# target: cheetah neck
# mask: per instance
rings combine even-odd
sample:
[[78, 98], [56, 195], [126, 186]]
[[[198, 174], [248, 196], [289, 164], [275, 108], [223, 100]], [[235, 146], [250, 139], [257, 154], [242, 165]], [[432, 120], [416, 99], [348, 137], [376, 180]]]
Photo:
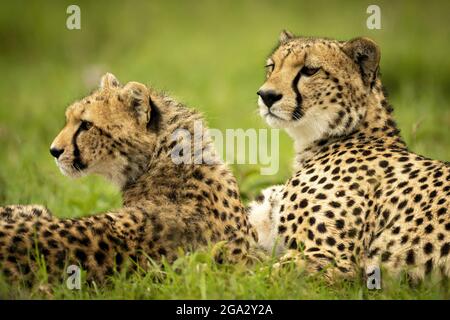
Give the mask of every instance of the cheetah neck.
[[333, 118], [328, 114], [317, 114], [304, 123], [303, 125], [285, 129], [294, 141], [294, 145], [296, 156], [293, 167], [297, 168], [310, 159], [318, 155], [325, 146], [342, 141], [354, 140], [365, 143], [374, 143], [405, 148], [406, 146], [401, 137], [396, 124], [392, 116], [392, 108], [387, 101], [385, 94], [383, 92], [381, 82], [378, 82], [370, 94], [366, 99], [364, 116], [361, 119], [355, 126], [347, 128], [342, 128], [340, 132], [335, 131], [330, 133], [330, 121]]
[[[145, 169], [138, 177], [124, 184], [122, 191], [123, 201], [125, 206], [139, 205], [146, 201], [150, 201], [155, 204], [190, 202], [192, 197], [183, 197], [183, 189], [190, 187], [189, 183], [198, 180], [198, 175], [202, 175], [202, 180], [206, 181], [213, 178], [208, 176], [217, 171], [227, 170], [216, 154], [212, 141], [206, 134], [207, 129], [199, 113], [180, 104], [168, 97], [161, 97], [153, 99], [160, 109], [161, 115], [156, 143]], [[187, 147], [182, 155], [186, 155], [186, 150], [190, 151], [188, 157], [174, 158], [174, 149]], [[194, 135], [198, 133], [198, 129], [203, 134], [199, 144], [193, 148]], [[198, 150], [202, 153], [203, 158], [195, 158]], [[175, 142], [175, 137], [183, 137], [181, 143], [179, 139]]]
[[406, 145], [401, 136], [398, 128], [392, 114], [393, 110], [392, 106], [390, 105], [384, 92], [380, 81], [378, 81], [377, 85], [374, 89], [373, 102], [368, 105], [366, 115], [362, 120], [352, 136], [353, 137], [358, 140], [369, 140], [379, 144], [383, 144], [389, 146], [394, 146], [402, 148], [406, 148]]

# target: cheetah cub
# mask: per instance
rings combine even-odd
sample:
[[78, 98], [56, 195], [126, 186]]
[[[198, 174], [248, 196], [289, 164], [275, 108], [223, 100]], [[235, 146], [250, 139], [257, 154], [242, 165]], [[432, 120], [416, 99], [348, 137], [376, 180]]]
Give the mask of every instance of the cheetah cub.
[[[288, 32], [282, 32], [278, 45], [266, 62], [267, 79], [258, 92], [260, 114], [270, 126], [284, 129], [293, 138], [296, 155], [294, 166], [295, 173], [277, 193], [281, 193], [281, 198], [271, 210], [269, 202], [251, 207], [250, 218], [262, 211], [278, 219], [273, 223], [285, 247], [280, 263], [293, 261], [310, 272], [323, 272], [330, 281], [338, 278], [355, 278], [363, 270], [369, 272], [378, 267], [395, 275], [405, 270], [412, 280], [420, 280], [432, 272], [450, 276], [450, 166], [443, 162], [428, 159], [409, 151], [400, 134], [392, 115], [392, 110], [383, 91], [379, 71], [380, 49], [373, 41], [366, 38], [357, 38], [346, 42], [320, 38], [296, 37]], [[260, 225], [258, 220], [252, 219], [256, 226]], [[264, 243], [264, 247], [270, 248], [270, 244]]]
[[[158, 262], [164, 257], [170, 262], [176, 258], [181, 249], [188, 251], [213, 243], [226, 241], [225, 250], [218, 250], [217, 259], [235, 262], [244, 260], [249, 248], [256, 239], [256, 234], [250, 224], [240, 200], [239, 191], [234, 176], [217, 156], [205, 126], [196, 126], [202, 119], [199, 113], [140, 83], [130, 82], [122, 86], [113, 75], [107, 74], [102, 78], [100, 88], [93, 93], [68, 107], [65, 126], [52, 143], [50, 151], [63, 175], [78, 177], [88, 174], [100, 174], [119, 186], [122, 193], [123, 207], [109, 212], [75, 219], [58, 218], [41, 206], [11, 206], [0, 208], [0, 269], [8, 278], [21, 279], [33, 274], [37, 266], [35, 248], [45, 260], [48, 274], [54, 278], [61, 278], [65, 273], [65, 267], [72, 264], [79, 265], [87, 271], [88, 278], [100, 281], [130, 260], [145, 269], [149, 261], [148, 256]], [[199, 146], [193, 147], [193, 141], [185, 138], [195, 136], [201, 134], [201, 153], [197, 152]], [[184, 134], [176, 134], [181, 128]]]

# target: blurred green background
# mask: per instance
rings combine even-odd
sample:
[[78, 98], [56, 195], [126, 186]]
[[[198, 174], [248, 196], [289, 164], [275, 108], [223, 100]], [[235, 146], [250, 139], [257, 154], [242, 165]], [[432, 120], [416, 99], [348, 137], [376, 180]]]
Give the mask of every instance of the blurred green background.
[[[286, 28], [300, 35], [333, 37], [342, 40], [358, 36], [370, 36], [381, 46], [383, 83], [388, 87], [396, 118], [412, 151], [437, 159], [450, 160], [450, 26], [448, 22], [450, 1], [208, 1], [187, 1], [14, 1], [1, 3], [0, 19], [0, 205], [12, 203], [42, 203], [60, 216], [76, 216], [120, 206], [120, 197], [117, 190], [98, 177], [87, 177], [76, 183], [60, 174], [48, 151], [51, 142], [64, 123], [64, 110], [73, 101], [87, 94], [97, 85], [100, 75], [107, 71], [114, 73], [123, 83], [133, 80], [149, 84], [166, 91], [181, 101], [204, 112], [210, 126], [216, 128], [266, 128], [256, 111], [256, 90], [263, 83], [265, 57], [275, 45], [281, 29]], [[293, 153], [291, 141], [281, 133], [280, 170], [276, 176], [259, 176], [253, 172], [257, 167], [233, 166], [245, 198], [250, 197], [265, 184], [284, 181], [290, 174]], [[372, 3], [381, 7], [382, 30], [368, 30], [366, 26], [366, 9]], [[81, 9], [81, 30], [67, 30], [66, 25], [66, 7], [77, 3]]]

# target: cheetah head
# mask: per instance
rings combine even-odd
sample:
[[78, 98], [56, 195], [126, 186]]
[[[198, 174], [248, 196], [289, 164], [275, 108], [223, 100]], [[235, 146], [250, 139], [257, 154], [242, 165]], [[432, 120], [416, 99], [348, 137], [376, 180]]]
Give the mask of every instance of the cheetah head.
[[50, 152], [55, 159], [57, 165], [63, 174], [72, 177], [79, 177], [91, 173], [103, 175], [120, 185], [124, 184], [126, 179], [135, 174], [147, 164], [153, 149], [155, 137], [152, 127], [158, 119], [157, 109], [151, 100], [149, 90], [145, 85], [135, 82], [130, 82], [122, 87], [119, 82], [112, 74], [106, 73], [101, 80], [100, 87], [90, 95], [70, 105], [66, 111], [66, 123], [64, 127], [51, 144]]
[[358, 38], [344, 42], [319, 38], [294, 37], [291, 33], [284, 31], [280, 34], [279, 44], [266, 62], [267, 73], [266, 80], [257, 93], [260, 114], [270, 126], [290, 130], [301, 129], [302, 134], [312, 135], [322, 139], [324, 134], [333, 135], [340, 135], [354, 129], [365, 115], [365, 100], [369, 96], [377, 78], [380, 55], [379, 48], [373, 41], [366, 38]]

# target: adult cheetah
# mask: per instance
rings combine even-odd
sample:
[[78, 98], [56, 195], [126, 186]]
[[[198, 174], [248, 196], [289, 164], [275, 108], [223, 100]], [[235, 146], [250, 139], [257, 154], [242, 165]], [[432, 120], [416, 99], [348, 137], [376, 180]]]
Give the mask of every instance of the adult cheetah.
[[416, 155], [408, 150], [392, 117], [392, 109], [383, 90], [379, 74], [380, 49], [371, 39], [359, 38], [348, 41], [338, 41], [320, 38], [295, 37], [285, 30], [280, 36], [280, 43], [267, 61], [267, 80], [258, 92], [260, 113], [270, 126], [285, 129], [294, 141], [296, 156], [294, 164], [295, 173], [284, 186], [266, 190], [270, 197], [254, 202], [250, 206], [250, 219], [258, 231], [271, 223], [276, 232], [260, 232], [260, 244], [267, 247], [268, 242], [274, 243], [274, 234], [280, 237], [285, 250], [281, 262], [294, 261], [311, 272], [322, 271], [329, 280], [355, 277], [361, 271], [372, 272], [375, 267], [382, 267], [396, 276], [404, 269], [412, 280], [420, 280], [435, 269], [445, 276], [450, 275], [450, 169], [448, 164]]
[[[248, 222], [241, 203], [237, 184], [231, 171], [219, 160], [205, 127], [195, 125], [203, 120], [198, 113], [140, 83], [130, 82], [123, 87], [111, 73], [102, 77], [100, 88], [92, 94], [70, 105], [66, 112], [66, 125], [52, 143], [50, 151], [63, 174], [74, 177], [95, 173], [104, 176], [121, 188], [124, 207], [110, 212], [74, 219], [57, 218], [42, 206], [11, 206], [0, 208], [0, 266], [4, 274], [13, 279], [22, 279], [28, 275], [32, 276], [37, 266], [34, 247], [45, 259], [48, 274], [54, 278], [61, 278], [65, 273], [65, 266], [72, 264], [81, 265], [87, 272], [88, 278], [100, 281], [131, 259], [145, 269], [149, 257], [158, 261], [164, 256], [169, 262], [175, 259], [180, 248], [190, 250], [212, 243], [227, 241], [224, 251], [219, 250], [217, 258], [235, 262], [243, 259], [256, 235]], [[199, 127], [201, 140], [189, 141], [179, 135], [173, 135], [180, 128], [193, 137]], [[179, 155], [186, 150], [193, 150], [187, 155], [192, 157], [192, 161], [174, 161], [174, 155]]]

